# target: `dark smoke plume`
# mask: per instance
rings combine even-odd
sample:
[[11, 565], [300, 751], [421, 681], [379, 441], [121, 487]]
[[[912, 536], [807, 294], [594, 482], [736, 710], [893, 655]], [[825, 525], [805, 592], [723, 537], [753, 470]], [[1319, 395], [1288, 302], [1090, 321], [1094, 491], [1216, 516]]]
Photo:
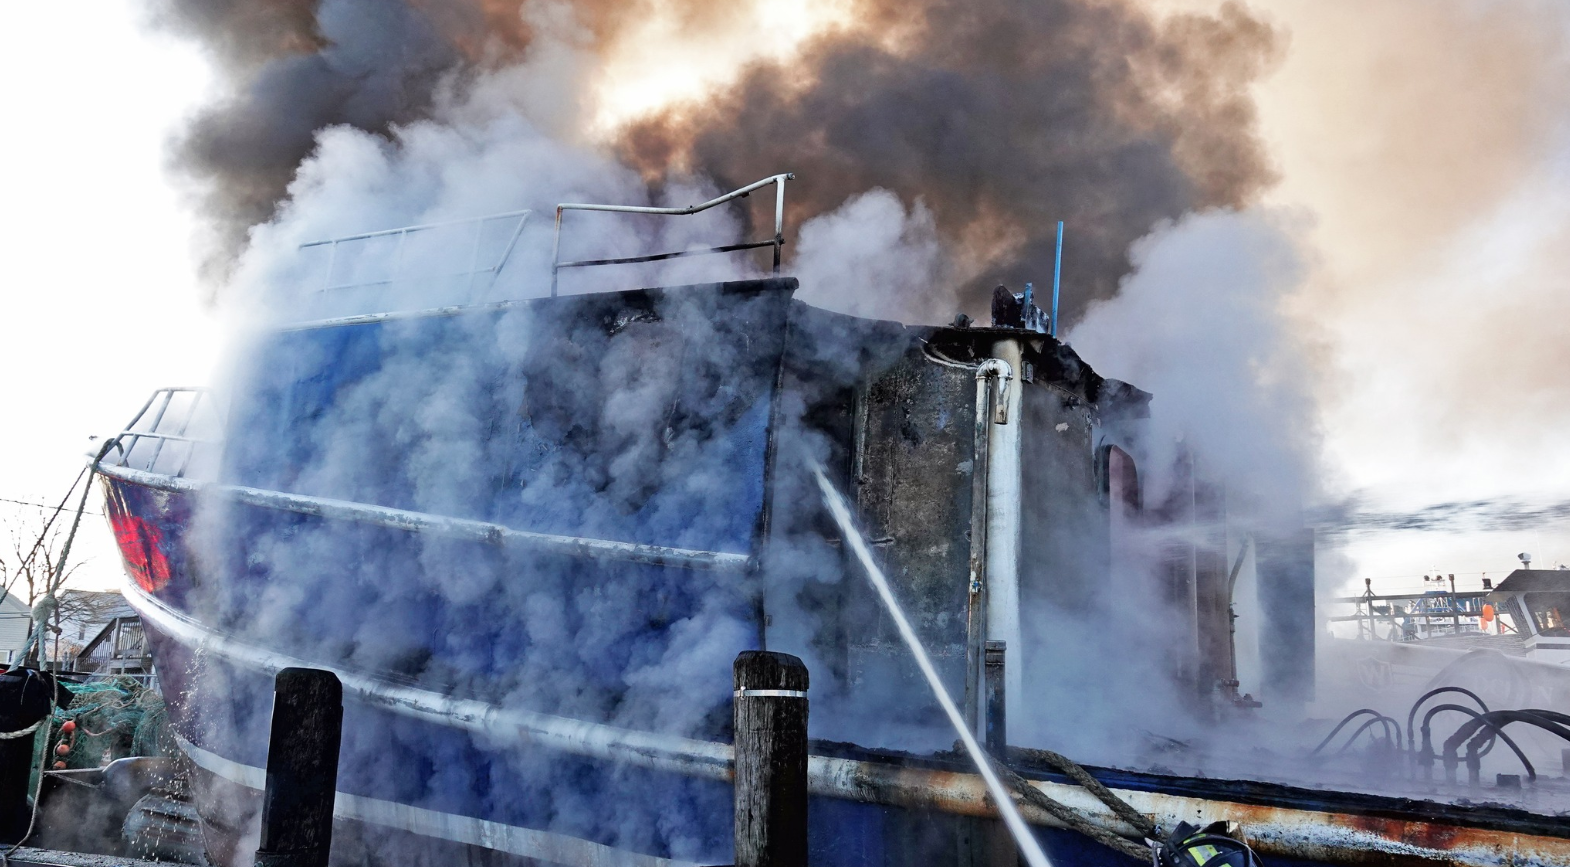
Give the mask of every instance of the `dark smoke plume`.
[[437, 90], [449, 76], [460, 76], [487, 59], [503, 62], [516, 55], [526, 40], [516, 1], [467, 0], [437, 4], [344, 0], [152, 0], [155, 22], [198, 39], [227, 76], [228, 96], [200, 112], [178, 139], [172, 158], [177, 171], [193, 182], [200, 207], [208, 222], [203, 276], [219, 281], [245, 244], [247, 228], [272, 218], [302, 160], [314, 149], [316, 131], [339, 123], [382, 134], [393, 125], [428, 116]]
[[[795, 61], [756, 65], [733, 87], [700, 106], [684, 106], [627, 131], [624, 150], [648, 174], [672, 165], [730, 182], [788, 168], [806, 180], [793, 195], [792, 224], [836, 207], [848, 196], [876, 185], [927, 203], [951, 246], [993, 249], [965, 293], [969, 308], [995, 283], [1051, 282], [1056, 220], [1069, 226], [1064, 265], [1068, 319], [1090, 299], [1110, 297], [1128, 266], [1128, 246], [1158, 222], [1197, 208], [1242, 205], [1273, 176], [1254, 133], [1254, 111], [1245, 89], [1274, 55], [1276, 40], [1270, 28], [1229, 4], [1217, 19], [1186, 15], [1158, 23], [1131, 3], [1041, 0], [871, 0], [866, 5], [867, 27], [818, 39]], [[896, 47], [879, 44], [897, 32]]]
[[[1069, 224], [1064, 269], [1068, 318], [1094, 298], [1109, 297], [1127, 268], [1127, 246], [1157, 223], [1196, 208], [1245, 205], [1273, 176], [1259, 141], [1247, 88], [1276, 57], [1279, 40], [1271, 28], [1230, 3], [1216, 16], [1155, 17], [1135, 3], [1116, 0], [862, 0], [854, 24], [811, 40], [796, 59], [752, 65], [732, 86], [624, 129], [617, 148], [652, 184], [693, 172], [738, 185], [778, 170], [796, 170], [804, 181], [792, 191], [791, 226], [837, 207], [849, 196], [879, 185], [930, 208], [972, 305], [995, 282], [1050, 282], [1055, 221]], [[175, 162], [196, 184], [214, 234], [209, 277], [218, 277], [244, 244], [246, 228], [272, 217], [317, 130], [338, 123], [382, 134], [393, 126], [431, 115], [438, 91], [517, 60], [530, 42], [529, 5], [515, 0], [357, 0], [155, 1], [161, 20], [210, 46], [232, 84], [229, 98], [202, 113], [180, 139]], [[597, 46], [641, 9], [580, 1], [573, 9]], [[708, 0], [672, 0], [697, 20], [715, 12]]]

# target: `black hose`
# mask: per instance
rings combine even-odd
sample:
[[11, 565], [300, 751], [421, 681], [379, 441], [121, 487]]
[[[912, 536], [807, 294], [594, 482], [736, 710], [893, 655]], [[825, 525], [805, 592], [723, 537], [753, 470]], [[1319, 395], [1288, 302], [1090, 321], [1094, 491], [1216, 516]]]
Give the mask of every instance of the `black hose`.
[[1338, 723], [1319, 745], [1311, 751], [1310, 756], [1318, 755], [1346, 725], [1356, 718], [1365, 714], [1372, 715], [1375, 719], [1366, 724], [1354, 733], [1348, 744], [1360, 734], [1374, 722], [1384, 721], [1388, 732], [1389, 726], [1394, 725], [1396, 730], [1395, 739], [1399, 744], [1400, 738], [1400, 728], [1398, 722], [1371, 708], [1363, 708], [1350, 713]]
[[1570, 726], [1570, 714], [1560, 712], [1547, 709], [1525, 709], [1521, 712], [1533, 714], [1552, 721], [1562, 725]]
[[[1535, 782], [1537, 775], [1534, 767], [1516, 743], [1502, 730], [1503, 723], [1494, 721], [1503, 716], [1518, 713], [1510, 711], [1492, 711], [1487, 714], [1478, 714], [1471, 720], [1463, 724], [1444, 744], [1444, 756], [1447, 768], [1452, 768], [1460, 761], [1458, 751], [1460, 744], [1469, 739], [1481, 728], [1488, 727], [1514, 751], [1527, 771], [1529, 779]], [[1527, 718], [1507, 721], [1533, 721]]]
[[[1465, 706], [1450, 704], [1442, 704], [1429, 709], [1424, 717], [1422, 725], [1423, 743], [1422, 741], [1423, 754], [1432, 756], [1431, 729], [1431, 720], [1438, 713], [1444, 711], [1455, 711], [1468, 714], [1475, 719], [1488, 711], [1481, 713]], [[1487, 754], [1494, 747], [1491, 740], [1486, 748], [1479, 756]]]
[[1424, 702], [1433, 696], [1448, 692], [1454, 692], [1463, 694], [1471, 698], [1478, 703], [1483, 713], [1489, 712], [1487, 705], [1477, 694], [1465, 688], [1456, 686], [1446, 686], [1433, 689], [1424, 694], [1414, 703], [1409, 711], [1407, 726], [1407, 744], [1409, 752], [1414, 748], [1413, 737], [1413, 724], [1417, 711]]
[[[1544, 712], [1533, 709], [1526, 710], [1496, 712], [1505, 720], [1500, 726], [1515, 722], [1523, 722], [1540, 728], [1565, 740], [1570, 741], [1570, 729], [1561, 722], [1544, 717]], [[1478, 741], [1480, 737], [1474, 736], [1473, 740]]]
[[[1362, 733], [1377, 724], [1382, 724], [1387, 741], [1392, 740], [1389, 726], [1397, 724], [1390, 717], [1379, 716], [1366, 721], [1348, 738], [1337, 752], [1338, 755], [1347, 751]], [[1399, 745], [1399, 734], [1397, 734], [1393, 741]]]

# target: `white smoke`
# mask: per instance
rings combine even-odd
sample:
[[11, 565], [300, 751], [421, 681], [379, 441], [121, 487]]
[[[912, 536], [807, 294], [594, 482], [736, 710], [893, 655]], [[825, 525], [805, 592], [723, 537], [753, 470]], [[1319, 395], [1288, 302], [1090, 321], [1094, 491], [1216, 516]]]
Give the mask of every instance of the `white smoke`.
[[919, 201], [908, 210], [892, 192], [879, 188], [852, 196], [839, 209], [808, 221], [800, 228], [798, 249], [791, 268], [803, 285], [796, 295], [801, 300], [826, 309], [857, 316], [922, 323], [941, 321], [955, 313], [942, 250], [932, 213]]
[[1319, 421], [1314, 386], [1318, 371], [1311, 326], [1295, 310], [1308, 266], [1300, 238], [1302, 218], [1290, 213], [1260, 209], [1241, 212], [1218, 211], [1192, 215], [1155, 231], [1133, 247], [1134, 269], [1113, 299], [1096, 303], [1065, 339], [1103, 375], [1131, 382], [1155, 395], [1151, 405], [1151, 448], [1159, 450], [1146, 468], [1155, 472], [1158, 487], [1146, 497], [1160, 499], [1163, 468], [1171, 466], [1174, 445], [1182, 441], [1196, 455], [1207, 475], [1226, 483], [1229, 496], [1241, 497], [1259, 523], [1295, 524], [1305, 498], [1314, 494], [1319, 471]]

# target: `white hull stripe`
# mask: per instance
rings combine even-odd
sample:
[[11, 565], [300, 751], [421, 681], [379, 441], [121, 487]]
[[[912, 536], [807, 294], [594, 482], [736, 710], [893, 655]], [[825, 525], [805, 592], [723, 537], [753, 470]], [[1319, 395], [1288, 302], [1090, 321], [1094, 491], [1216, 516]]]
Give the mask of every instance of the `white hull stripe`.
[[127, 580], [124, 584], [126, 599], [142, 617], [169, 637], [194, 650], [212, 652], [227, 662], [269, 675], [288, 667], [311, 667], [332, 671], [341, 681], [347, 698], [397, 714], [477, 733], [497, 744], [527, 743], [572, 754], [687, 776], [729, 782], [732, 778], [732, 745], [635, 730], [457, 698], [436, 692], [388, 683], [355, 671], [292, 657], [231, 638], [175, 611]]
[[522, 530], [487, 522], [438, 515], [350, 501], [288, 493], [235, 485], [219, 485], [126, 467], [98, 463], [93, 468], [102, 475], [147, 488], [172, 492], [203, 494], [258, 507], [301, 514], [498, 545], [510, 545], [567, 556], [730, 572], [747, 572], [754, 564], [748, 554], [696, 550], [611, 540], [567, 536]]
[[[462, 815], [441, 812], [385, 800], [339, 792], [335, 792], [334, 817], [401, 830], [422, 836], [490, 849], [572, 867], [697, 867], [695, 863], [657, 857], [615, 848], [563, 834], [518, 827]], [[176, 740], [193, 763], [210, 773], [234, 783], [259, 791], [265, 789], [265, 769], [232, 761], [192, 743], [176, 733]]]

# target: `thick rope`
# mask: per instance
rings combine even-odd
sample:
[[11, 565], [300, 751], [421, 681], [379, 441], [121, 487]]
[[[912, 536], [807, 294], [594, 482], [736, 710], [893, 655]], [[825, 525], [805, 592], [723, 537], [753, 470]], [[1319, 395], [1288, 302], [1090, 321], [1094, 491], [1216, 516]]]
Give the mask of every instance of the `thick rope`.
[[[26, 558], [18, 565], [18, 574], [26, 570], [46, 540], [48, 532], [57, 518], [65, 509], [67, 503], [89, 468], [84, 467], [72, 484], [57, 506], [51, 513], [38, 537]], [[9, 586], [0, 591], [0, 600], [4, 599], [9, 593]]]
[[1150, 849], [1091, 822], [1075, 810], [1051, 798], [1001, 762], [994, 762], [998, 772], [1022, 800], [1057, 818], [1072, 829], [1120, 853], [1142, 861], [1150, 858]]
[[20, 730], [9, 732], [0, 732], [0, 740], [8, 740], [20, 738], [33, 734], [40, 726], [44, 720], [40, 721]]
[[1155, 839], [1158, 833], [1157, 825], [1147, 816], [1140, 813], [1092, 776], [1079, 764], [1058, 753], [1043, 749], [1026, 749], [1018, 751], [1034, 759], [1038, 759], [1054, 767], [1092, 794], [1123, 820], [1145, 837]]
[[[66, 567], [72, 546], [92, 490], [92, 478], [99, 463], [110, 448], [117, 445], [117, 440], [111, 439], [101, 448], [91, 464], [80, 473], [72, 489], [86, 477], [86, 483], [83, 487], [77, 509], [52, 574], [48, 578], [43, 596], [34, 606], [33, 614], [36, 624], [34, 631], [23, 650], [20, 658], [25, 662], [36, 647], [39, 661], [43, 659], [48, 618], [58, 607], [56, 595], [67, 576]], [[33, 553], [44, 540], [42, 534]], [[69, 490], [66, 499], [70, 496]]]

